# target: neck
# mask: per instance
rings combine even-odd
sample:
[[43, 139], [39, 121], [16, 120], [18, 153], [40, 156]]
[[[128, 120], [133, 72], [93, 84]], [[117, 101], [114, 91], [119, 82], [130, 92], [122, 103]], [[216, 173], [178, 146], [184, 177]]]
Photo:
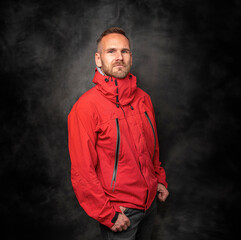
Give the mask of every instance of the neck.
[[102, 71], [101, 68], [97, 66], [97, 70], [100, 71], [98, 72], [104, 76], [105, 75]]

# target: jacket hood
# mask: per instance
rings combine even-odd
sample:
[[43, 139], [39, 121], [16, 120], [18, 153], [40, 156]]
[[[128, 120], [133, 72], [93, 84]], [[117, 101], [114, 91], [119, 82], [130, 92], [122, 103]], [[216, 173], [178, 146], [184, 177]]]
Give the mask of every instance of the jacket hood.
[[116, 77], [105, 76], [100, 73], [95, 68], [95, 75], [93, 79], [93, 83], [95, 83], [98, 90], [108, 99], [115, 104], [126, 105], [130, 104], [134, 98], [136, 89], [137, 89], [136, 78], [135, 76], [129, 73], [124, 79], [114, 78]]

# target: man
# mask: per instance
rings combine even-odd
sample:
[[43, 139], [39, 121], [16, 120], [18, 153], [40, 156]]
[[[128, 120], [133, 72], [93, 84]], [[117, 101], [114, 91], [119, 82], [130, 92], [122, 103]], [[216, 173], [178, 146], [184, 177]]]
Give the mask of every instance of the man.
[[69, 149], [71, 161], [71, 181], [78, 201], [87, 214], [100, 222], [103, 239], [141, 239], [146, 240], [150, 238], [156, 210], [155, 196], [162, 202], [166, 200], [168, 194], [165, 172], [159, 161], [159, 148], [153, 107], [149, 95], [136, 86], [136, 77], [130, 73], [132, 62], [132, 55], [129, 40], [123, 30], [115, 27], [105, 30], [97, 41], [98, 45], [95, 56], [96, 68], [93, 81], [96, 85], [80, 97], [73, 107], [68, 118], [69, 142]]

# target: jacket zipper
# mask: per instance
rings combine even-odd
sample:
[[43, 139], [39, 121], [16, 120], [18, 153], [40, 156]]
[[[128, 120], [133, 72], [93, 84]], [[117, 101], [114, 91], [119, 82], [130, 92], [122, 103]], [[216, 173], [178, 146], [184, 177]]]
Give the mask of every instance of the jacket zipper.
[[144, 112], [146, 117], [147, 117], [148, 120], [152, 129], [154, 138], [154, 150], [153, 154], [152, 161], [153, 162], [155, 154], [156, 143], [156, 139], [155, 132], [153, 125], [147, 113], [148, 112]]
[[[147, 193], [145, 201], [145, 207], [146, 209], [147, 199], [148, 201], [149, 190], [147, 190]], [[140, 171], [141, 173], [144, 179], [145, 179], [144, 174], [143, 176], [141, 164], [139, 161]]]
[[116, 123], [117, 133], [116, 150], [115, 153], [115, 161], [113, 173], [111, 184], [112, 191], [114, 192], [114, 191], [116, 180], [117, 171], [119, 158], [119, 154], [120, 140], [120, 136], [119, 121], [117, 117], [115, 120]]

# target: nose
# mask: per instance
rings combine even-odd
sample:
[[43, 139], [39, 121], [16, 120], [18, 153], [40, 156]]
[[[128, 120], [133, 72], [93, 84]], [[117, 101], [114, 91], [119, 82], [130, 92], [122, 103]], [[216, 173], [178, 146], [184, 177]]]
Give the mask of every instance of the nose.
[[123, 60], [123, 56], [121, 51], [117, 51], [116, 54], [116, 60], [122, 61]]

